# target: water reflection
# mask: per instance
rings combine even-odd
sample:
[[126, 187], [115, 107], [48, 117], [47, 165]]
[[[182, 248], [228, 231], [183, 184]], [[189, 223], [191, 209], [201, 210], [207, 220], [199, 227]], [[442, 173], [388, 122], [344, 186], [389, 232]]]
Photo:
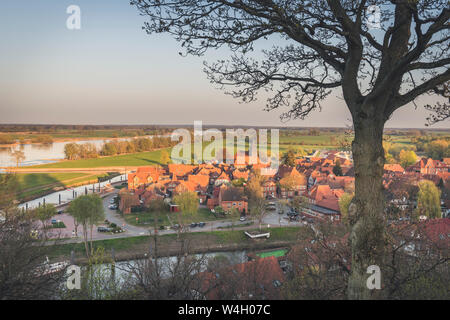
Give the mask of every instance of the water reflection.
[[[88, 143], [92, 143], [98, 150], [102, 147], [104, 143], [112, 139], [99, 139], [97, 140], [88, 140], [72, 141], [56, 142], [48, 144], [20, 144], [13, 146], [0, 146], [0, 167], [12, 167], [16, 166], [15, 160], [11, 157], [10, 150], [20, 150], [24, 152], [25, 157], [25, 161], [20, 164], [20, 166], [29, 166], [42, 164], [56, 162], [57, 160], [61, 160], [65, 158], [64, 149], [66, 144], [71, 143], [83, 144]], [[121, 141], [134, 139], [132, 138], [124, 138], [117, 140]]]

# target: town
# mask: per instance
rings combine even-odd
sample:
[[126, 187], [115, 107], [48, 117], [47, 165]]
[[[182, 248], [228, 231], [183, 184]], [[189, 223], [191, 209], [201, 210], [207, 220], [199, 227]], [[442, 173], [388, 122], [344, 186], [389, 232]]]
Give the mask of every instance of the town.
[[[167, 199], [171, 212], [179, 212], [179, 206], [170, 200], [173, 196], [187, 192], [195, 193], [200, 205], [207, 207], [212, 212], [237, 210], [244, 219], [248, 215], [252, 215], [249, 211], [247, 186], [252, 179], [259, 180], [263, 197], [269, 201], [285, 199], [297, 205], [296, 209], [291, 206], [292, 211], [299, 213], [302, 217], [340, 222], [342, 215], [340, 201], [345, 194], [350, 196], [354, 193], [355, 183], [353, 164], [349, 153], [330, 150], [321, 153], [322, 157], [309, 156], [296, 158], [294, 167], [284, 164], [272, 175], [258, 175], [259, 170], [269, 167], [271, 164], [259, 164], [253, 165], [246, 163], [230, 165], [225, 163], [192, 165], [180, 164], [170, 164], [162, 168], [152, 167], [139, 167], [136, 172], [128, 174], [128, 187], [119, 193], [120, 202], [119, 209], [125, 214], [130, 213], [133, 208], [141, 207], [148, 208], [152, 200]], [[394, 211], [397, 216], [388, 215], [388, 219], [410, 219], [417, 208], [418, 184], [424, 180], [432, 182], [436, 187], [448, 186], [450, 182], [450, 158], [445, 158], [441, 161], [423, 158], [416, 163], [405, 168], [398, 164], [385, 164], [383, 180], [388, 206], [387, 215]], [[450, 198], [448, 193], [443, 192], [439, 204], [442, 214], [439, 218], [446, 218], [450, 211]], [[426, 219], [427, 214], [420, 214], [417, 218]], [[291, 219], [299, 219], [294, 214]]]
[[[336, 314], [338, 309], [317, 307], [309, 300], [450, 300], [450, 90], [450, 9], [448, 0], [391, 1], [387, 0], [234, 1], [136, 0], [125, 1], [75, 0], [70, 4], [65, 1], [0, 1], [0, 32], [6, 45], [1, 49], [0, 98], [0, 300], [155, 300], [144, 306], [143, 314], [161, 312], [166, 317], [222, 318], [251, 315], [279, 318], [282, 312], [304, 314], [308, 306], [314, 314], [327, 310]], [[119, 305], [101, 309], [102, 318], [123, 309]], [[403, 316], [418, 309], [400, 307]]]

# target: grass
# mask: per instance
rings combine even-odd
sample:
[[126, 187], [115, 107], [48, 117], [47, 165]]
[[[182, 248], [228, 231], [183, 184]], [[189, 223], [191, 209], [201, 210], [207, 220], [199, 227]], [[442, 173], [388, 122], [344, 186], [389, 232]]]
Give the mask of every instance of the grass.
[[[64, 161], [49, 164], [34, 166], [29, 168], [75, 168], [93, 168], [104, 167], [137, 166], [141, 166], [160, 165], [161, 151], [163, 150], [156, 150], [154, 151], [121, 155], [91, 159], [80, 160]], [[170, 155], [170, 149], [167, 149]]]
[[41, 186], [50, 184], [59, 183], [63, 186], [65, 181], [83, 177], [90, 176], [90, 174], [82, 173], [23, 173], [25, 174], [18, 173], [16, 175], [19, 185], [19, 189], [22, 190]]
[[147, 212], [134, 213], [130, 214], [125, 214], [124, 217], [127, 223], [132, 225], [139, 226], [145, 226], [154, 227], [155, 218], [157, 220], [157, 226], [168, 226], [172, 224], [178, 224], [181, 222], [185, 224], [189, 224], [193, 222], [197, 222], [212, 221], [230, 218], [228, 215], [222, 218], [215, 217], [208, 208], [199, 208], [195, 214], [188, 214], [177, 212], [178, 213], [170, 212], [165, 212], [158, 214]]
[[256, 255], [262, 258], [271, 257], [281, 257], [285, 255], [288, 251], [287, 249], [281, 249], [283, 250], [278, 250], [266, 252], [257, 253]]
[[51, 225], [51, 228], [66, 228], [66, 224], [65, 226], [64, 222], [60, 221], [62, 222], [58, 222]]
[[[223, 245], [239, 244], [246, 245], [254, 244], [255, 240], [249, 239], [242, 230], [229, 230], [225, 231], [217, 231], [186, 233], [185, 237], [189, 242], [198, 244], [196, 246], [207, 246], [208, 244]], [[102, 247], [109, 252], [113, 247], [116, 253], [123, 252], [137, 252], [143, 249], [147, 249], [151, 240], [151, 236], [138, 236], [136, 237], [121, 238], [95, 241], [95, 248]], [[271, 238], [262, 241], [268, 242], [287, 241], [295, 241], [299, 239], [305, 239], [308, 235], [308, 230], [303, 227], [278, 227], [274, 228], [270, 228]], [[49, 257], [70, 257], [71, 251], [80, 256], [84, 255], [84, 243], [76, 243], [74, 244], [65, 244], [55, 245], [50, 248]], [[169, 234], [159, 236], [159, 242], [161, 246], [173, 244], [177, 241], [177, 234]], [[264, 232], [269, 230], [263, 230]]]
[[128, 224], [136, 226], [147, 226], [153, 228], [154, 226], [155, 220], [157, 220], [157, 226], [165, 226], [170, 225], [167, 216], [168, 213], [164, 213], [157, 215], [155, 213], [145, 212], [141, 212], [139, 213], [125, 214], [124, 217], [125, 220]]
[[[103, 248], [106, 250], [110, 250], [113, 248], [118, 251], [122, 250], [125, 251], [130, 249], [140, 244], [146, 243], [150, 240], [148, 236], [140, 236], [134, 237], [112, 239], [96, 241], [94, 246]], [[71, 244], [66, 244], [56, 245], [52, 246], [50, 252], [52, 257], [63, 256], [70, 257], [71, 251], [74, 251], [74, 253], [83, 254], [85, 251], [84, 243], [75, 243]]]
[[97, 178], [104, 175], [94, 175], [86, 173], [18, 173], [16, 175], [18, 183], [18, 192], [17, 196], [19, 200], [23, 201], [45, 195], [55, 190], [55, 188], [64, 188], [70, 186], [78, 185], [93, 181], [97, 182]]

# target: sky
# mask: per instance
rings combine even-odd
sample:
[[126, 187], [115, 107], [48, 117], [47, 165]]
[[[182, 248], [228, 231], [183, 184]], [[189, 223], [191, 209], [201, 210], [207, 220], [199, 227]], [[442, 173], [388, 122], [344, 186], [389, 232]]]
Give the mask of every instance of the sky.
[[[208, 52], [204, 57], [181, 57], [178, 53], [181, 49], [179, 44], [168, 35], [148, 35], [141, 29], [145, 18], [140, 16], [136, 8], [129, 5], [129, 0], [23, 0], [19, 1], [1, 0], [0, 5], [0, 123], [89, 124], [191, 124], [196, 120], [201, 120], [204, 124], [266, 126], [342, 127], [350, 124], [351, 117], [338, 91], [323, 102], [323, 110], [314, 112], [304, 120], [280, 121], [279, 116], [285, 110], [263, 111], [265, 104], [264, 96], [251, 104], [243, 104], [219, 90], [208, 81], [203, 71], [203, 61], [211, 62], [228, 54], [226, 50]], [[420, 106], [428, 99], [420, 99], [418, 110], [411, 104], [397, 111], [385, 126], [399, 128], [423, 128], [428, 112]], [[66, 26], [67, 15], [66, 10], [69, 5], [78, 5], [81, 9], [81, 30], [69, 30]], [[449, 128], [449, 120], [432, 127], [437, 128]]]

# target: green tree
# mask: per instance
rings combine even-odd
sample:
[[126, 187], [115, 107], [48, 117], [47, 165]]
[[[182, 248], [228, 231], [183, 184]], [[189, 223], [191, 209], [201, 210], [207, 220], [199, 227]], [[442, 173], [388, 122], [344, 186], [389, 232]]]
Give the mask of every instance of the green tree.
[[432, 181], [427, 180], [423, 180], [418, 183], [419, 188], [416, 213], [416, 218], [423, 215], [429, 218], [441, 218], [441, 213], [440, 198], [441, 192], [435, 185]]
[[105, 156], [109, 156], [116, 155], [118, 152], [117, 148], [115, 143], [111, 142], [107, 143], [105, 143], [102, 148], [100, 153]]
[[343, 174], [340, 162], [339, 160], [336, 160], [335, 166], [333, 167], [333, 171], [334, 175], [338, 176], [342, 176]]
[[154, 199], [149, 202], [148, 207], [150, 212], [159, 213], [157, 212], [161, 213], [165, 212], [167, 209], [167, 205], [163, 199], [161, 198], [156, 198], [158, 199]]
[[194, 192], [187, 191], [174, 196], [174, 203], [178, 205], [182, 213], [192, 215], [196, 213], [198, 209], [199, 203], [199, 201], [196, 193]]
[[[294, 197], [292, 200], [292, 207], [296, 209], [297, 209], [297, 211], [301, 213], [302, 212], [310, 207], [310, 203], [306, 197], [302, 196], [297, 196], [299, 197]], [[287, 200], [287, 204], [289, 203]]]
[[446, 140], [440, 139], [442, 140], [435, 140], [425, 145], [425, 150], [426, 152], [428, 157], [430, 157], [435, 160], [440, 160], [445, 157], [450, 157], [450, 145]]
[[244, 178], [238, 178], [240, 179], [235, 179], [231, 182], [234, 187], [242, 187], [246, 182]]
[[347, 224], [349, 223], [348, 218], [348, 212], [350, 204], [355, 194], [345, 193], [339, 198], [339, 205], [341, 217], [341, 221], [345, 224]]
[[238, 209], [233, 207], [230, 211], [230, 215], [232, 231], [234, 231], [234, 228], [237, 221], [239, 221], [240, 215], [240, 213]]
[[167, 151], [166, 150], [162, 150], [161, 152], [160, 161], [161, 164], [166, 165], [170, 162], [170, 157]]
[[282, 155], [281, 159], [281, 163], [288, 166], [293, 167], [295, 167], [296, 164], [295, 159], [296, 161], [296, 156], [294, 150], [292, 149], [290, 149]]
[[250, 201], [253, 199], [259, 198], [263, 198], [263, 193], [262, 182], [264, 181], [262, 176], [253, 176], [248, 182], [246, 188], [245, 187], [245, 192]]
[[69, 143], [64, 146], [64, 150], [65, 158], [68, 160], [75, 160], [79, 158], [79, 156], [80, 148], [78, 144], [74, 143]]
[[416, 163], [417, 161], [417, 156], [415, 152], [411, 150], [401, 150], [399, 157], [400, 163], [403, 168], [405, 168]]
[[19, 187], [19, 183], [15, 174], [6, 173], [8, 174], [0, 174], [0, 211], [4, 212], [6, 219], [10, 212], [15, 212], [16, 208], [15, 204], [16, 194]]
[[[105, 218], [103, 203], [102, 199], [98, 195], [94, 194], [80, 196], [71, 202], [69, 206], [67, 211], [77, 222], [77, 223], [83, 227], [83, 236], [85, 247], [87, 257], [90, 257], [94, 250], [93, 245], [93, 241], [92, 237], [94, 225], [98, 223], [103, 221]], [[88, 235], [90, 229], [90, 247], [89, 249]]]
[[41, 221], [45, 229], [46, 226], [47, 227], [48, 220], [50, 219], [57, 214], [57, 212], [56, 207], [52, 204], [47, 204], [45, 205], [34, 209], [34, 213], [36, 218]]

